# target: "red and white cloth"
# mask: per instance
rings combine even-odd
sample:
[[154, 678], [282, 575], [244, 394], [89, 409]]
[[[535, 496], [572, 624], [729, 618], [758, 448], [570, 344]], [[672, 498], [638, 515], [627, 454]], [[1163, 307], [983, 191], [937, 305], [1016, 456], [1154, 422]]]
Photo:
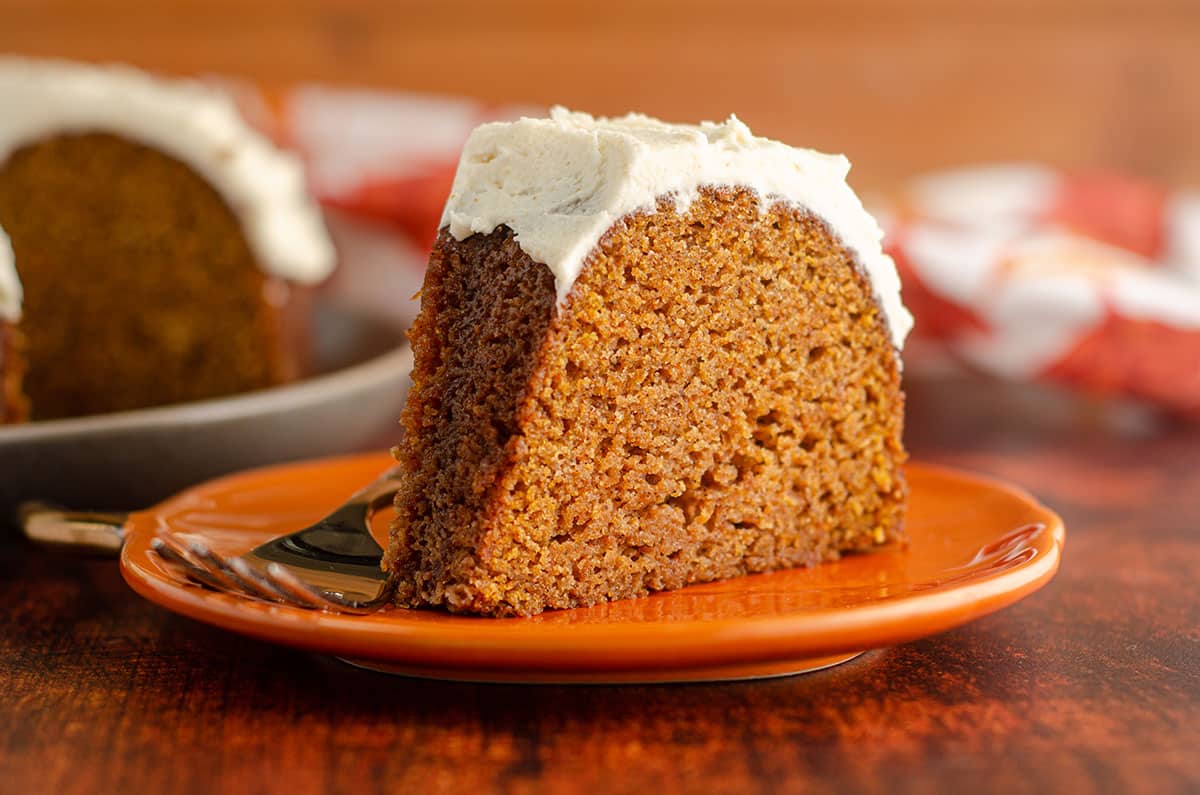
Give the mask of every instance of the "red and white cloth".
[[1093, 392], [1138, 397], [1200, 419], [1200, 192], [1175, 191], [1124, 176], [1096, 173], [1067, 173], [1036, 166], [996, 166], [939, 174], [916, 181], [893, 207], [878, 214], [886, 232], [886, 245], [902, 276], [905, 301], [916, 317], [915, 338], [938, 341], [973, 366], [1005, 378], [1061, 382]]

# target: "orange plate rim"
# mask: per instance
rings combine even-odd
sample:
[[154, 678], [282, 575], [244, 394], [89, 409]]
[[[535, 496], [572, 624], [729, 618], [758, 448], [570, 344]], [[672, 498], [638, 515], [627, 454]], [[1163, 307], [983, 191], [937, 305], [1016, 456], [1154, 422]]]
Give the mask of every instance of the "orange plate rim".
[[[1029, 541], [1031, 556], [1017, 565], [934, 590], [845, 607], [798, 610], [786, 614], [712, 619], [568, 624], [541, 623], [534, 619], [497, 619], [451, 616], [439, 621], [413, 621], [414, 611], [396, 609], [371, 619], [275, 605], [200, 588], [169, 572], [149, 547], [155, 531], [176, 503], [206, 489], [252, 488], [259, 478], [294, 477], [312, 487], [327, 468], [350, 467], [368, 477], [391, 461], [385, 454], [374, 453], [250, 470], [197, 486], [151, 509], [130, 516], [120, 562], [123, 576], [136, 593], [178, 614], [259, 639], [337, 656], [407, 665], [424, 670], [548, 674], [659, 671], [773, 662], [835, 655], [888, 646], [945, 631], [1012, 604], [1044, 586], [1057, 571], [1066, 534], [1061, 519], [1021, 488], [987, 477], [940, 466], [910, 462], [905, 469], [916, 500], [926, 487], [969, 491], [1004, 501], [1036, 529]], [[753, 575], [697, 588], [736, 590], [743, 581], [770, 575]], [[330, 493], [330, 506], [337, 504], [343, 493]], [[643, 599], [669, 599], [668, 592]]]

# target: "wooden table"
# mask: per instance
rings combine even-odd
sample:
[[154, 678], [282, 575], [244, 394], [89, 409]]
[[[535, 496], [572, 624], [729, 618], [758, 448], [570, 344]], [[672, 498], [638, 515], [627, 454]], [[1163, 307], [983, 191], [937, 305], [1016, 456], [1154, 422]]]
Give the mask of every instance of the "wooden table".
[[1069, 536], [1062, 571], [1048, 588], [1012, 608], [941, 636], [871, 653], [829, 671], [757, 683], [647, 687], [522, 687], [426, 682], [363, 672], [330, 659], [252, 641], [183, 619], [142, 601], [124, 586], [112, 560], [61, 560], [19, 543], [0, 546], [0, 791], [15, 793], [198, 793], [552, 792], [709, 793], [856, 792], [860, 793], [1197, 792], [1200, 783], [1200, 427], [1148, 423], [1141, 415], [1081, 404], [1036, 390], [955, 377], [911, 382], [908, 440], [916, 457], [991, 472], [1025, 484], [1064, 515]]

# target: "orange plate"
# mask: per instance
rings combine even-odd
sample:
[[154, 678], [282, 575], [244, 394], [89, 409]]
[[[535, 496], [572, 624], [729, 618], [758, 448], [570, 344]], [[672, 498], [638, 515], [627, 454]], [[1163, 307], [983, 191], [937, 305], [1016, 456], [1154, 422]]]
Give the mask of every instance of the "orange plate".
[[[369, 616], [350, 616], [287, 607], [211, 591], [189, 583], [149, 548], [157, 528], [204, 537], [216, 552], [230, 556], [316, 520], [390, 463], [386, 454], [372, 454], [251, 470], [195, 487], [129, 519], [121, 563], [125, 580], [141, 595], [179, 614], [257, 638], [348, 658], [368, 667], [409, 675], [464, 680], [551, 682], [697, 681], [767, 677], [813, 670], [842, 662], [867, 649], [899, 643], [949, 629], [1013, 603], [1050, 581], [1058, 567], [1065, 533], [1060, 518], [1015, 487], [948, 469], [916, 464], [907, 467], [912, 499], [906, 521], [909, 543], [811, 568], [750, 576], [586, 608], [551, 612], [525, 619], [494, 619], [458, 616], [436, 611], [391, 609]], [[376, 534], [386, 533], [386, 514], [376, 520]]]

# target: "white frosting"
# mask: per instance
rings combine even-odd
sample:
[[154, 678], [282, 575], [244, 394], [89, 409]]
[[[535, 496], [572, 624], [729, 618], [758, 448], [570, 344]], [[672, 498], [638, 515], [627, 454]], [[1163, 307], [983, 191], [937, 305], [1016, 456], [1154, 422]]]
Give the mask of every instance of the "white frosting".
[[554, 272], [560, 302], [566, 296], [602, 235], [619, 219], [634, 212], [654, 209], [659, 197], [671, 196], [681, 212], [689, 206], [703, 186], [737, 186], [755, 191], [763, 201], [782, 201], [807, 210], [820, 217], [848, 248], [871, 281], [898, 349], [912, 326], [912, 318], [900, 300], [900, 281], [893, 261], [881, 251], [882, 231], [845, 181], [850, 166], [846, 158], [792, 147], [755, 136], [734, 116], [723, 124], [673, 125], [639, 115], [605, 120], [555, 107], [549, 119], [530, 119], [479, 126], [467, 141], [441, 223], [458, 240], [507, 225], [524, 251]]
[[0, 227], [0, 320], [7, 320], [12, 321], [19, 319], [23, 294], [22, 286], [13, 265], [14, 257], [10, 240]]
[[[267, 272], [292, 281], [314, 284], [329, 275], [335, 263], [335, 251], [322, 223], [319, 207], [308, 195], [301, 162], [275, 148], [272, 143], [245, 123], [228, 96], [194, 81], [159, 79], [130, 67], [90, 65], [0, 57], [0, 163], [20, 147], [58, 133], [107, 132], [156, 148], [188, 165], [209, 181], [239, 218], [250, 246]], [[0, 317], [13, 319], [19, 315], [19, 292], [10, 289], [17, 279], [10, 247], [0, 247]]]

